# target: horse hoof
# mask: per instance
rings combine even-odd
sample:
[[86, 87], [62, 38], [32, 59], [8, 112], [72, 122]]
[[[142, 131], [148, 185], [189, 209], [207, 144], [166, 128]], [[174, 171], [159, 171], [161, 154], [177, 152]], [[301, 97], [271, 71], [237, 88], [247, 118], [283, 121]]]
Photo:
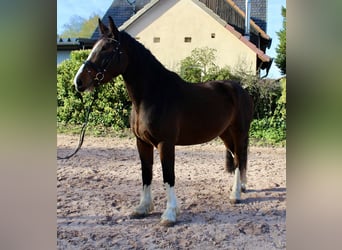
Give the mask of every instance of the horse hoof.
[[241, 203], [241, 200], [239, 199], [230, 199], [230, 203], [233, 204], [237, 204]]
[[148, 214], [141, 214], [136, 212], [132, 212], [129, 216], [130, 219], [142, 219], [148, 216]]
[[165, 220], [161, 220], [160, 225], [166, 227], [173, 227], [176, 223], [176, 221]]
[[140, 205], [134, 209], [134, 210], [129, 216], [130, 218], [135, 219], [139, 219], [147, 217], [151, 211], [152, 212], [154, 210], [154, 206], [152, 202], [151, 204], [147, 205]]
[[247, 185], [242, 183], [241, 186], [241, 192], [246, 193], [247, 189], [246, 186]]

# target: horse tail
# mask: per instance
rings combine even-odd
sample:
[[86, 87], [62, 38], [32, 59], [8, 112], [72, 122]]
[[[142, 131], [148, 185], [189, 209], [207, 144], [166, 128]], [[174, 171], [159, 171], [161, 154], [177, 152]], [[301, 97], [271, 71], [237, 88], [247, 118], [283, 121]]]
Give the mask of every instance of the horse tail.
[[236, 85], [235, 89], [238, 97], [236, 101], [239, 112], [236, 113], [237, 117], [235, 118], [234, 122], [228, 131], [228, 137], [225, 138], [227, 143], [226, 160], [226, 170], [229, 173], [234, 173], [235, 169], [238, 167], [240, 171], [245, 171], [247, 167], [247, 154], [249, 142], [249, 131], [251, 123], [253, 119], [254, 111], [254, 104], [252, 96], [245, 90], [238, 85]]
[[236, 152], [231, 152], [229, 148], [226, 151], [226, 163], [225, 170], [229, 173], [234, 173], [236, 168], [238, 167], [240, 171], [246, 170], [247, 168], [247, 156], [249, 140], [248, 135], [240, 142], [240, 144], [239, 145], [235, 145], [236, 149], [235, 147]]

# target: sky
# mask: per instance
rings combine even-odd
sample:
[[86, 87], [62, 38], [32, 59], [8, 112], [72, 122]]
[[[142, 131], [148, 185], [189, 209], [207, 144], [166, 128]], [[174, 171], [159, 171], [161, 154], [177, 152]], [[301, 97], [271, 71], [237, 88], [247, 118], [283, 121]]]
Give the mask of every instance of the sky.
[[[63, 26], [69, 23], [72, 16], [77, 15], [87, 19], [94, 13], [103, 16], [114, 0], [57, 0], [57, 33], [59, 34], [63, 32]], [[282, 29], [282, 23], [283, 19], [281, 15], [281, 6], [286, 7], [286, 0], [268, 0], [267, 13], [267, 33], [272, 39], [272, 43], [271, 48], [266, 50], [266, 54], [273, 58], [277, 57], [275, 49], [279, 43], [278, 37], [276, 33]], [[276, 66], [274, 60], [267, 78], [279, 78], [281, 75], [280, 70]], [[261, 75], [265, 74], [265, 72], [262, 72]]]

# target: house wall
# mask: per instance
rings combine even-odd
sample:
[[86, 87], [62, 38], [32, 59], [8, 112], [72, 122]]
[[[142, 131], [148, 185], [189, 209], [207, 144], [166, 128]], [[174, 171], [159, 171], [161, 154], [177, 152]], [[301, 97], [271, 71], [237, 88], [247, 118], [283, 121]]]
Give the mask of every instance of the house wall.
[[65, 60], [70, 58], [71, 51], [69, 50], [57, 50], [57, 65], [58, 65]]
[[[224, 27], [224, 22], [216, 17], [214, 13], [209, 13], [196, 4], [191, 0], [184, 0], [180, 1], [161, 1], [147, 14], [141, 16], [138, 21], [126, 28], [126, 31], [141, 42], [168, 68], [174, 70], [178, 70], [180, 61], [190, 54], [194, 48], [204, 47], [208, 47], [216, 49], [216, 64], [221, 67], [225, 66], [229, 66], [233, 68], [240, 67], [255, 72], [256, 66], [256, 54], [236, 37]], [[191, 42], [185, 42], [185, 37], [191, 38]], [[159, 38], [159, 42], [155, 41]], [[211, 37], [214, 33], [214, 38]]]

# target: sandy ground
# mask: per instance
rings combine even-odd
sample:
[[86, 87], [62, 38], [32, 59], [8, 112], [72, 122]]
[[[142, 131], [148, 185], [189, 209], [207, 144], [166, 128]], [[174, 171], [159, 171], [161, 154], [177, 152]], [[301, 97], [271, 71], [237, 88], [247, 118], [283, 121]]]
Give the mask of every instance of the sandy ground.
[[[139, 202], [142, 185], [141, 178], [140, 163], [135, 145], [135, 140], [130, 138], [99, 138], [86, 136], [82, 149], [70, 160], [57, 160], [57, 249], [286, 249], [286, 148], [250, 147], [247, 174], [248, 179], [247, 192], [242, 194], [242, 203], [235, 205], [229, 204], [229, 195], [233, 176], [224, 171], [225, 153], [223, 144], [217, 140], [202, 145], [176, 147], [176, 183], [175, 188], [181, 213], [175, 226], [168, 228], [159, 225], [160, 217], [166, 206], [165, 190], [163, 186], [158, 152], [155, 151], [153, 186], [154, 212], [148, 217], [141, 219], [130, 219], [129, 214]], [[57, 135], [57, 155], [62, 156], [72, 152], [78, 142], [78, 136]]]

